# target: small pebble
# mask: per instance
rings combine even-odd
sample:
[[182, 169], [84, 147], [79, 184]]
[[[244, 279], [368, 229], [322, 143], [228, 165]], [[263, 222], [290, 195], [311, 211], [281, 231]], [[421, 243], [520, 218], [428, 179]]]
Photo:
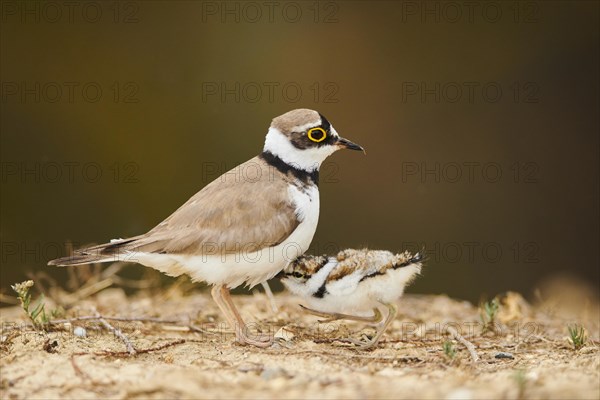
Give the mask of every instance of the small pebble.
[[73, 331], [73, 334], [78, 337], [86, 337], [87, 335], [86, 329], [82, 327], [75, 327]]
[[514, 359], [514, 356], [510, 353], [504, 352], [500, 352], [495, 355], [496, 360], [497, 359]]

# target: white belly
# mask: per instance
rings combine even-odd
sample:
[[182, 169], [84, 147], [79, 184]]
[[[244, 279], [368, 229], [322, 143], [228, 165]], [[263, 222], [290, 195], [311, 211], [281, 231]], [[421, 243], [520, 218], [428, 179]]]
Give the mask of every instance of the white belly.
[[171, 276], [178, 276], [186, 273], [195, 281], [203, 281], [215, 285], [226, 285], [232, 289], [245, 283], [251, 287], [273, 277], [292, 261], [307, 250], [315, 234], [319, 216], [319, 195], [318, 188], [314, 186], [302, 191], [290, 185], [290, 195], [296, 206], [296, 210], [300, 223], [288, 238], [277, 246], [264, 248], [255, 252], [226, 254], [222, 255], [190, 255], [139, 253], [130, 253], [131, 260], [156, 269]]

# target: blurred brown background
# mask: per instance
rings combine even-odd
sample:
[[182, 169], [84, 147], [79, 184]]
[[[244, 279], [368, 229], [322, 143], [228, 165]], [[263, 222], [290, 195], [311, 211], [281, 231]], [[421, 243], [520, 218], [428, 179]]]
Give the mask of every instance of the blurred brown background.
[[63, 280], [65, 271], [44, 266], [48, 260], [64, 254], [67, 241], [80, 245], [139, 234], [151, 228], [219, 174], [259, 153], [271, 118], [300, 106], [323, 112], [342, 135], [366, 147], [368, 156], [350, 152], [337, 153], [325, 164], [321, 177], [321, 219], [312, 248], [319, 253], [360, 246], [393, 250], [426, 248], [429, 260], [423, 275], [409, 291], [423, 293], [443, 293], [471, 300], [513, 289], [531, 296], [545, 278], [568, 275], [589, 283], [597, 292], [599, 277], [599, 233], [598, 2], [386, 2], [382, 1], [249, 3], [245, 2], [158, 1], [108, 2], [1, 2], [1, 38], [1, 286], [6, 290], [10, 284], [25, 278], [27, 271], [43, 270]]

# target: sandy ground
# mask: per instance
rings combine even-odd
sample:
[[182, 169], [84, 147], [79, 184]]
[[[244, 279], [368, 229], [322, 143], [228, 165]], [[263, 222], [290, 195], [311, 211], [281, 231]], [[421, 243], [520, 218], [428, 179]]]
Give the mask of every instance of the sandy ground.
[[[210, 398], [435, 398], [455, 399], [516, 398], [600, 399], [600, 360], [598, 308], [593, 304], [576, 304], [576, 310], [566, 312], [551, 301], [531, 307], [516, 293], [505, 297], [498, 316], [497, 332], [482, 332], [478, 306], [443, 296], [406, 295], [399, 303], [400, 312], [378, 347], [372, 350], [361, 350], [336, 338], [370, 336], [374, 329], [359, 323], [343, 322], [319, 324], [316, 317], [304, 314], [298, 306], [298, 300], [283, 294], [276, 295], [280, 310], [274, 314], [264, 294], [239, 295], [234, 298], [245, 318], [257, 329], [277, 334], [278, 340], [271, 348], [263, 349], [235, 344], [208, 292], [194, 292], [185, 295], [174, 289], [152, 294], [143, 292], [127, 297], [121, 289], [109, 288], [78, 302], [61, 317], [94, 316], [95, 309], [105, 317], [158, 318], [152, 322], [107, 320], [111, 325], [122, 330], [139, 354], [128, 356], [124, 342], [95, 320], [74, 321], [53, 326], [49, 332], [38, 332], [26, 327], [27, 320], [19, 307], [1, 308], [0, 398], [4, 399], [109, 398], [119, 399]], [[449, 323], [475, 346], [481, 360], [473, 362], [470, 354], [462, 344], [453, 339], [454, 359], [445, 354], [442, 344], [449, 339], [446, 329]], [[590, 340], [576, 352], [567, 340], [567, 324], [581, 322], [586, 328]], [[74, 329], [86, 328], [86, 337], [75, 336]]]

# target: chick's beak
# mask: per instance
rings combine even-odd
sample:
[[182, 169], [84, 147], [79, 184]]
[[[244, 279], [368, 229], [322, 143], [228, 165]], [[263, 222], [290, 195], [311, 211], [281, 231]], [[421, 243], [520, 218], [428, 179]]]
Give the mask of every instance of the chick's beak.
[[366, 152], [363, 147], [344, 138], [340, 137], [337, 141], [337, 146], [341, 147], [342, 148], [353, 150], [357, 150], [361, 151], [365, 154], [367, 153]]

